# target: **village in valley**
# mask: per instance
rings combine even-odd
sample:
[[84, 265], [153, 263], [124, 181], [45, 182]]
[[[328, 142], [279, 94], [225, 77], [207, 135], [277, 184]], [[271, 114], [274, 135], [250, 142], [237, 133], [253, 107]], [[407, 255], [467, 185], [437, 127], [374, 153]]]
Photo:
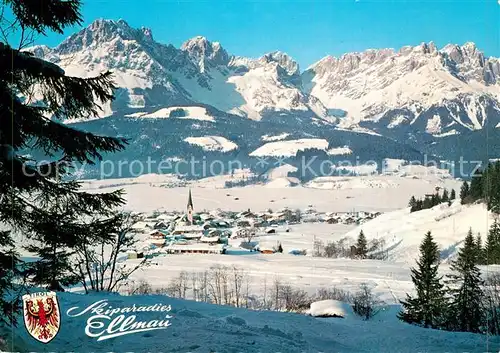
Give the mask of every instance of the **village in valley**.
[[187, 197], [187, 207], [185, 212], [161, 212], [157, 211], [150, 214], [140, 214], [139, 219], [131, 228], [145, 240], [140, 248], [134, 249], [129, 249], [127, 255], [129, 259], [146, 257], [150, 259], [154, 257], [169, 254], [230, 254], [234, 251], [258, 252], [263, 254], [286, 253], [297, 255], [310, 255], [306, 249], [284, 249], [280, 241], [270, 242], [265, 239], [272, 235], [278, 235], [284, 239], [295, 225], [306, 223], [314, 223], [346, 225], [356, 226], [379, 216], [381, 212], [369, 212], [361, 211], [324, 213], [316, 211], [311, 204], [305, 210], [284, 208], [274, 211], [270, 209], [256, 212], [250, 209], [242, 212], [226, 211], [220, 209], [207, 211], [196, 212], [190, 188]]

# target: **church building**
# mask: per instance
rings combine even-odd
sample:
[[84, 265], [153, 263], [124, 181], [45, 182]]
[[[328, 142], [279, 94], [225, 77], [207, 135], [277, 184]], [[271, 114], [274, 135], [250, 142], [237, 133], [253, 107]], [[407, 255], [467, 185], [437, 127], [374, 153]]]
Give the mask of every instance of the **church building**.
[[193, 225], [193, 214], [194, 210], [192, 198], [191, 191], [191, 189], [189, 189], [188, 203], [187, 206], [187, 218], [190, 225]]

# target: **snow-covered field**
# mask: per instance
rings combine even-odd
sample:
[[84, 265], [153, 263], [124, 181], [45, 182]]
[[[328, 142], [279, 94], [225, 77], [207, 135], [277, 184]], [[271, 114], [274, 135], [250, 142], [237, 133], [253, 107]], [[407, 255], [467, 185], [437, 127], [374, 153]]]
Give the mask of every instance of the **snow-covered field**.
[[189, 137], [184, 139], [184, 141], [190, 144], [202, 147], [206, 151], [215, 151], [228, 152], [236, 149], [239, 147], [235, 143], [229, 140], [224, 137], [218, 136], [204, 136], [202, 137]]
[[163, 108], [154, 112], [149, 114], [140, 112], [127, 115], [125, 117], [140, 118], [151, 118], [149, 119], [158, 118], [172, 118], [171, 113], [178, 111], [182, 111], [182, 116], [178, 116], [177, 118], [182, 119], [188, 119], [208, 121], [215, 121], [215, 118], [207, 112], [206, 108], [194, 106], [190, 107], [177, 107], [173, 107]]
[[[500, 339], [465, 333], [454, 333], [420, 328], [402, 323], [396, 319], [399, 300], [413, 291], [409, 270], [418, 253], [417, 247], [426, 231], [431, 230], [447, 258], [453, 255], [469, 228], [484, 235], [491, 220], [483, 205], [464, 206], [457, 202], [410, 214], [407, 205], [409, 198], [435, 192], [436, 186], [459, 190], [460, 182], [443, 177], [415, 173], [408, 177], [399, 161], [391, 161], [391, 168], [401, 171], [400, 176], [391, 175], [322, 179], [298, 187], [269, 187], [285, 179], [289, 166], [272, 171], [270, 184], [224, 189], [222, 185], [228, 176], [213, 177], [181, 185], [182, 180], [172, 175], [146, 175], [133, 179], [85, 181], [85, 189], [94, 192], [126, 189], [127, 209], [142, 212], [158, 210], [185, 210], [189, 188], [192, 192], [195, 211], [218, 209], [241, 211], [289, 208], [312, 209], [323, 212], [382, 211], [382, 215], [361, 225], [303, 223], [276, 227], [276, 234], [260, 235], [252, 240], [266, 247], [282, 243], [283, 253], [263, 254], [238, 248], [242, 239], [230, 239], [228, 253], [220, 255], [194, 254], [155, 256], [149, 265], [134, 273], [131, 280], [145, 280], [155, 289], [164, 288], [183, 271], [190, 273], [200, 273], [215, 265], [242, 268], [248, 278], [249, 293], [260, 297], [276, 280], [314, 295], [321, 288], [336, 288], [354, 292], [366, 283], [387, 307], [372, 321], [366, 322], [351, 314], [346, 306], [339, 303], [334, 309], [322, 302], [309, 310], [312, 315], [343, 309], [346, 318], [316, 318], [304, 315], [248, 310], [175, 299], [164, 296], [135, 296], [129, 297], [98, 295], [81, 296], [75, 293], [66, 293], [59, 295], [63, 316], [63, 323], [60, 334], [47, 346], [38, 345], [24, 330], [17, 330], [23, 344], [32, 351], [72, 349], [90, 351], [128, 351], [199, 352], [316, 352], [494, 352], [500, 349]], [[134, 305], [171, 304], [171, 326], [166, 329], [121, 336], [110, 340], [98, 341], [85, 335], [85, 325], [89, 314], [71, 318], [64, 313], [74, 305], [82, 309], [101, 299], [107, 299], [114, 308]], [[288, 254], [292, 250], [312, 250], [315, 241], [326, 243], [348, 236], [356, 238], [362, 228], [368, 239], [384, 238], [390, 261], [334, 259]], [[162, 320], [159, 312], [139, 313], [138, 320]], [[441, 267], [442, 275], [450, 272], [449, 266], [445, 262]], [[243, 170], [236, 173], [236, 177], [248, 176], [250, 172]], [[482, 272], [499, 270], [495, 265]], [[126, 260], [132, 264], [138, 260]]]
[[328, 141], [321, 139], [297, 139], [299, 140], [276, 141], [267, 143], [250, 153], [250, 156], [260, 157], [269, 156], [286, 157], [295, 156], [298, 151], [303, 151], [309, 149], [315, 149], [326, 150], [329, 145]]
[[[151, 175], [140, 178], [132, 178], [84, 181], [85, 190], [98, 192], [109, 191], [123, 188], [126, 193], [127, 202], [126, 208], [133, 211], [148, 212], [156, 210], [185, 210], [189, 186], [193, 191], [193, 197], [197, 211], [219, 209], [242, 211], [249, 208], [253, 210], [278, 209], [286, 207], [304, 209], [310, 205], [321, 212], [340, 212], [356, 210], [385, 212], [406, 207], [411, 196], [423, 197], [427, 193], [434, 193], [436, 187], [454, 188], [458, 192], [460, 185], [459, 181], [429, 175], [401, 177], [395, 176], [327, 177], [329, 184], [324, 183], [326, 179], [318, 178], [303, 186], [285, 187], [281, 184], [256, 185], [223, 189], [224, 181], [230, 180], [231, 176], [218, 176], [188, 183], [184, 186], [175, 187], [175, 185], [183, 185], [177, 177], [172, 175]], [[278, 179], [283, 178], [283, 173], [277, 173], [273, 176]]]
[[[368, 282], [381, 297], [392, 302], [412, 289], [408, 270], [418, 253], [418, 245], [428, 229], [436, 233], [436, 239], [448, 257], [453, 254], [469, 227], [485, 235], [487, 211], [480, 205], [466, 207], [456, 203], [449, 207], [442, 205], [432, 209], [409, 214], [407, 206], [410, 196], [423, 197], [424, 193], [434, 193], [436, 186], [459, 190], [460, 182], [438, 176], [418, 174], [409, 177], [389, 175], [358, 177], [339, 177], [319, 178], [304, 186], [290, 187], [268, 187], [274, 184], [222, 189], [221, 176], [196, 181], [185, 187], [162, 188], [161, 176], [145, 176], [141, 179], [135, 179], [136, 183], [116, 185], [116, 181], [86, 181], [86, 189], [103, 191], [124, 188], [127, 194], [127, 209], [141, 212], [183, 210], [186, 204], [189, 186], [192, 192], [195, 209], [199, 211], [218, 209], [240, 211], [248, 210], [261, 211], [269, 208], [277, 210], [285, 207], [304, 210], [311, 207], [323, 212], [380, 211], [383, 215], [360, 226], [322, 223], [304, 223], [291, 226], [290, 233], [278, 228], [277, 234], [262, 236], [255, 239], [262, 245], [272, 246], [280, 242], [285, 250], [283, 254], [266, 255], [237, 250], [242, 239], [229, 240], [233, 250], [224, 255], [172, 255], [155, 258], [155, 264], [136, 273], [135, 279], [142, 278], [157, 286], [165, 286], [182, 271], [201, 271], [217, 264], [235, 265], [246, 270], [252, 279], [258, 293], [264, 280], [271, 282], [277, 277], [284, 281], [314, 293], [319, 288], [334, 285], [346, 290], [356, 290], [361, 283]], [[384, 238], [390, 261], [362, 261], [326, 259], [288, 254], [289, 250], [312, 250], [314, 239], [326, 243], [348, 236], [355, 239], [362, 228], [369, 240], [373, 238]], [[288, 168], [283, 167], [270, 174], [274, 183], [283, 179]], [[402, 167], [394, 160], [391, 167], [398, 170]]]
[[[16, 330], [15, 343], [26, 351], [38, 352], [45, 351], [63, 351], [108, 352], [138, 352], [223, 353], [353, 353], [383, 352], [406, 353], [424, 352], [429, 353], [497, 352], [500, 347], [498, 338], [465, 333], [455, 333], [421, 328], [401, 323], [394, 318], [398, 308], [389, 307], [372, 321], [365, 322], [356, 317], [322, 319], [304, 315], [263, 311], [251, 311], [225, 306], [218, 306], [197, 302], [174, 299], [164, 296], [140, 296], [122, 297], [103, 294], [82, 296], [77, 294], [63, 293], [58, 295], [62, 314], [62, 325], [59, 333], [50, 343], [45, 345], [32, 339], [23, 327]], [[167, 313], [170, 326], [163, 329], [131, 333], [106, 340], [96, 341], [101, 336], [91, 337], [85, 335], [86, 324], [92, 313], [87, 312], [77, 317], [69, 317], [66, 313], [69, 308], [75, 307], [71, 313], [79, 313], [99, 300], [107, 300], [104, 305], [119, 309], [134, 306], [171, 305], [170, 312], [139, 312], [135, 321], [164, 320]], [[91, 332], [98, 333], [106, 329], [111, 319], [101, 318], [105, 325], [91, 327]], [[117, 313], [110, 318], [117, 318]]]

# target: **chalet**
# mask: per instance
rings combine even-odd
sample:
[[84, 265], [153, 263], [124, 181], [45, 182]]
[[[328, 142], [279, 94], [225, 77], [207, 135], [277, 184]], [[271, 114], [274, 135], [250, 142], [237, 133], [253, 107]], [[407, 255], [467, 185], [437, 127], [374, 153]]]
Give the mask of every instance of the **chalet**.
[[162, 247], [165, 243], [166, 237], [164, 233], [158, 230], [154, 230], [149, 233], [149, 235], [150, 243], [153, 244], [158, 247]]
[[131, 251], [127, 251], [127, 255], [128, 259], [139, 259], [144, 257], [144, 253], [142, 252]]
[[167, 222], [163, 221], [159, 221], [152, 227], [155, 229], [165, 229], [169, 228], [169, 224]]
[[166, 234], [161, 231], [156, 229], [154, 230], [150, 231], [148, 235], [149, 235], [150, 238], [160, 237], [164, 238]]
[[134, 230], [139, 231], [147, 231], [145, 230], [151, 229], [151, 227], [150, 223], [142, 221], [140, 221], [135, 223], [130, 227]]
[[329, 217], [325, 219], [325, 222], [329, 224], [336, 224], [340, 223], [341, 220], [340, 217]]
[[356, 219], [353, 217], [350, 216], [345, 218], [344, 217], [343, 222], [345, 224], [354, 224], [356, 223]]
[[202, 226], [203, 230], [206, 230], [216, 228], [215, 224], [214, 224], [211, 222], [205, 222]]
[[168, 222], [171, 221], [173, 218], [173, 216], [168, 214], [161, 214], [155, 218], [157, 219], [155, 220], [160, 221]]
[[236, 225], [239, 227], [250, 227], [251, 225], [249, 221], [250, 220], [243, 219], [238, 221], [237, 220]]
[[237, 214], [237, 218], [256, 218], [257, 216], [256, 214], [250, 211], [250, 209], [246, 210], [248, 211], [239, 212], [241, 213]]
[[219, 236], [217, 237], [222, 237], [224, 235], [222, 231], [217, 229], [212, 229], [207, 232], [205, 232], [205, 235], [210, 237]]
[[256, 227], [264, 227], [268, 225], [268, 221], [267, 223], [264, 219], [260, 218], [258, 218], [254, 220], [253, 226]]
[[221, 220], [216, 220], [215, 222], [214, 220], [214, 224], [218, 227], [216, 228], [231, 228], [230, 222], [229, 224], [227, 221]]
[[199, 240], [204, 235], [201, 233], [185, 233], [181, 235], [182, 237], [183, 238], [189, 240]]
[[276, 252], [275, 248], [269, 245], [258, 245], [252, 250], [259, 252], [263, 254], [273, 254]]
[[200, 214], [199, 216], [201, 221], [205, 222], [209, 222], [214, 220], [215, 218], [215, 217], [209, 214], [203, 213], [205, 214]]

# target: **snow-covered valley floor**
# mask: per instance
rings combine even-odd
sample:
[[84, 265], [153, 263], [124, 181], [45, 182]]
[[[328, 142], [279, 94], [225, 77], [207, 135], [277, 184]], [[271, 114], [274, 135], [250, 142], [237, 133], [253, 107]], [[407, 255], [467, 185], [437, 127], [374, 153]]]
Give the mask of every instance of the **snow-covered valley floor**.
[[176, 210], [185, 211], [188, 189], [192, 188], [195, 210], [213, 210], [219, 208], [232, 211], [276, 209], [287, 207], [293, 209], [304, 209], [311, 204], [316, 210], [326, 212], [346, 212], [354, 210], [375, 211], [385, 212], [406, 207], [411, 196], [416, 195], [422, 197], [427, 193], [434, 193], [436, 187], [454, 188], [458, 193], [461, 183], [455, 180], [439, 178], [433, 175], [400, 177], [394, 176], [338, 177], [318, 178], [310, 182], [306, 186], [288, 187], [273, 187], [274, 183], [224, 189], [224, 182], [230, 180], [230, 176], [216, 176], [191, 182], [186, 186], [178, 187], [179, 181], [174, 177], [167, 175], [145, 175], [138, 178], [132, 178], [86, 181], [83, 186], [86, 190], [94, 192], [107, 192], [122, 188], [126, 193], [126, 209], [142, 212], [151, 212], [155, 210], [171, 211]]
[[[80, 295], [77, 289], [59, 295], [62, 314], [61, 332], [47, 345], [37, 344], [20, 325], [14, 337], [22, 340], [21, 345], [32, 351], [74, 351], [83, 352], [126, 351], [215, 353], [258, 352], [268, 353], [319, 352], [329, 353], [342, 352], [499, 352], [500, 341], [497, 337], [423, 329], [400, 322], [396, 317], [399, 300], [413, 291], [409, 270], [418, 254], [418, 245], [426, 231], [431, 230], [447, 259], [452, 258], [469, 227], [485, 236], [492, 219], [483, 205], [464, 206], [457, 202], [409, 214], [407, 206], [410, 196], [421, 197], [434, 191], [436, 186], [459, 189], [460, 181], [434, 178], [368, 177], [369, 183], [354, 180], [317, 183], [308, 187], [275, 188], [264, 185], [223, 189], [224, 178], [197, 181], [185, 187], [165, 187], [166, 179], [148, 176], [143, 178], [85, 182], [86, 189], [97, 192], [125, 188], [128, 210], [149, 213], [156, 210], [184, 210], [190, 187], [196, 210], [251, 210], [280, 209], [284, 207], [304, 209], [311, 205], [320, 212], [381, 211], [382, 215], [361, 225], [314, 223], [292, 224], [288, 233], [283, 227], [277, 227], [277, 233], [260, 236], [254, 239], [263, 244], [282, 243], [283, 254], [262, 254], [237, 248], [243, 239], [230, 239], [231, 249], [224, 255], [197, 254], [169, 255], [154, 257], [150, 265], [134, 273], [132, 280], [148, 282], [154, 290], [167, 287], [181, 272], [200, 273], [216, 265], [241, 268], [248, 277], [249, 293], [259, 296], [270, 289], [276, 280], [313, 295], [321, 288], [336, 288], [355, 293], [363, 282], [388, 306], [371, 321], [366, 322], [356, 317], [321, 319], [299, 314], [247, 310], [161, 296], [124, 296], [100, 294]], [[82, 309], [105, 298], [114, 308], [135, 305], [171, 304], [172, 308], [171, 326], [164, 330], [137, 333], [100, 341], [85, 335], [85, 325], [90, 313], [77, 317], [66, 316], [67, 309], [76, 305]], [[389, 255], [389, 261], [338, 259], [293, 255], [287, 252], [293, 249], [312, 250], [314, 241], [326, 243], [348, 236], [355, 239], [361, 229], [369, 239], [384, 238]], [[140, 313], [138, 320], [163, 320], [162, 313]], [[483, 273], [500, 270], [495, 266], [481, 268]], [[446, 261], [441, 267], [442, 275], [450, 272]]]

